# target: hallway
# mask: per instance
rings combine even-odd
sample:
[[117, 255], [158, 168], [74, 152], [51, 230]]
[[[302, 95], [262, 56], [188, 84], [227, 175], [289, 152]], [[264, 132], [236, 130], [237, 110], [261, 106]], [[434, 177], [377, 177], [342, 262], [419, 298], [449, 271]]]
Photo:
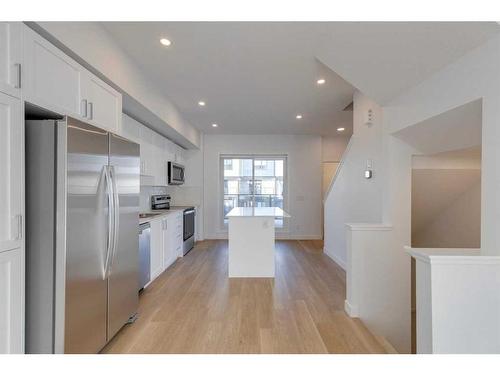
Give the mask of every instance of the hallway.
[[141, 294], [138, 318], [134, 324], [125, 326], [113, 340], [103, 349], [101, 353], [383, 353], [391, 351], [391, 347], [370, 333], [360, 320], [349, 318], [343, 311], [345, 296], [345, 272], [324, 254], [322, 241], [276, 241], [276, 279], [227, 279], [227, 240], [210, 240], [197, 243], [194, 249], [184, 258], [180, 259]]

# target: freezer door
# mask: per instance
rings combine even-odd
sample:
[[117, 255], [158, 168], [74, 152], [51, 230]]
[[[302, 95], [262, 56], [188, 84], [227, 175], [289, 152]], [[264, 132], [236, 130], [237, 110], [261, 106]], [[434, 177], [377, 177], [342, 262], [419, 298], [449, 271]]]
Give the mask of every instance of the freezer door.
[[108, 281], [108, 342], [114, 336], [127, 321], [131, 317], [137, 312], [138, 303], [139, 277], [139, 204], [140, 182], [140, 162], [139, 145], [118, 136], [110, 133], [109, 139], [110, 157], [110, 170], [116, 195], [115, 206], [117, 216], [116, 220], [115, 243]]
[[109, 207], [107, 179], [105, 173], [109, 160], [109, 144], [107, 132], [74, 119], [67, 118], [67, 229], [65, 314], [64, 349], [65, 353], [97, 353], [106, 343], [107, 285], [105, 274], [105, 261], [108, 248], [109, 222]]

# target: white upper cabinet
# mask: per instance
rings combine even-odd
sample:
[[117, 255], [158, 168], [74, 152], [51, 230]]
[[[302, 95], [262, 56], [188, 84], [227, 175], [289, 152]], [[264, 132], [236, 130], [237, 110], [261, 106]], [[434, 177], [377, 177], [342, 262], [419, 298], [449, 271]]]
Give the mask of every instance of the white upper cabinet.
[[24, 97], [26, 101], [62, 115], [68, 115], [102, 128], [119, 134], [121, 129], [122, 95], [117, 91], [83, 67], [56, 47], [28, 27], [24, 26], [24, 67], [22, 80]]
[[82, 88], [83, 105], [88, 106], [84, 111], [86, 121], [105, 129], [120, 134], [121, 132], [122, 108], [122, 95], [107, 84], [92, 74], [88, 72], [84, 77]]
[[22, 53], [22, 22], [0, 22], [0, 91], [13, 96], [20, 98], [21, 94], [22, 76]]
[[22, 176], [24, 168], [23, 165], [23, 125], [21, 101], [8, 95], [0, 93], [0, 174], [1, 178], [0, 189], [0, 252], [16, 248], [21, 247], [22, 231]]
[[84, 117], [86, 107], [83, 102], [82, 91], [82, 84], [85, 74], [83, 68], [57, 48], [28, 27], [24, 26], [24, 51], [23, 90], [25, 100], [34, 104], [61, 114], [80, 118]]

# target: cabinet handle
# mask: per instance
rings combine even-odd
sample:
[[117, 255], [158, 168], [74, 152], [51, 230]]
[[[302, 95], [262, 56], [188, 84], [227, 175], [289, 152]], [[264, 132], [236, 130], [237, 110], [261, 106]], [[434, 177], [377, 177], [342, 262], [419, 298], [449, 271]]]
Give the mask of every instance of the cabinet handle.
[[91, 120], [93, 120], [93, 104], [94, 103], [90, 102], [88, 104], [88, 114], [89, 112], [88, 118]]
[[22, 72], [21, 65], [22, 64], [18, 63], [13, 64], [16, 66], [17, 72], [17, 81], [15, 85], [15, 88], [21, 88], [22, 82]]
[[22, 220], [22, 216], [23, 215], [19, 214], [17, 216], [16, 214], [17, 224], [17, 236], [16, 238], [17, 240], [21, 240], [22, 238], [22, 231], [23, 227], [21, 226], [23, 225]]
[[81, 112], [82, 117], [86, 118], [88, 114], [87, 105], [87, 101], [86, 99], [82, 99]]

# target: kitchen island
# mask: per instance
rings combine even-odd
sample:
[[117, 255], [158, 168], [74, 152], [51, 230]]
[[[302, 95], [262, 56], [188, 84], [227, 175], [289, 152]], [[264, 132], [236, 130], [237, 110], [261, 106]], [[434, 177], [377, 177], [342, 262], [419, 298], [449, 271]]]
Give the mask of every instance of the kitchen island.
[[244, 277], [253, 277], [274, 278], [275, 274], [275, 227], [274, 223], [276, 218], [287, 218], [291, 216], [279, 207], [235, 207], [226, 216], [229, 222], [228, 227], [229, 246], [228, 271], [229, 278]]

